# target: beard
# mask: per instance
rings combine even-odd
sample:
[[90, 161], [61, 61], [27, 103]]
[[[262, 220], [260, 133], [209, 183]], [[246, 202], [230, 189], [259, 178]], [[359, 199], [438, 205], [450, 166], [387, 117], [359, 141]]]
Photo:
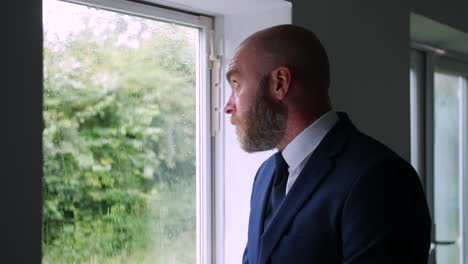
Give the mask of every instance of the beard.
[[240, 123], [244, 129], [244, 135], [240, 135], [239, 137], [242, 149], [249, 153], [270, 150], [276, 147], [284, 136], [287, 117], [287, 108], [280, 102], [275, 102], [271, 95], [269, 93], [268, 75], [266, 75], [261, 78], [253, 101], [250, 107], [248, 108], [243, 117], [239, 118], [236, 123]]

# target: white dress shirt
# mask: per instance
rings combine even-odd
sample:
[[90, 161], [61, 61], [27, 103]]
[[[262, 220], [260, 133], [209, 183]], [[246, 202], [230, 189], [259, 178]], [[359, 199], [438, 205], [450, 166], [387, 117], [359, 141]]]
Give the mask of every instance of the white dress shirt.
[[282, 152], [284, 158], [289, 167], [288, 170], [289, 174], [286, 189], [286, 196], [291, 188], [313, 152], [325, 136], [338, 121], [339, 117], [334, 110], [330, 110], [306, 128], [287, 145]]

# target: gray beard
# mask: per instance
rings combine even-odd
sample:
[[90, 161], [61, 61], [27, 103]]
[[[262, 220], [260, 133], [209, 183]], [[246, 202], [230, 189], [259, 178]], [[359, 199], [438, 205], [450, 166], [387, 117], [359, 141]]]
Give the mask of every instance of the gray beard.
[[269, 94], [268, 75], [264, 75], [261, 79], [251, 107], [245, 112], [245, 133], [241, 138], [241, 146], [243, 150], [249, 153], [270, 150], [276, 147], [284, 136], [287, 117], [288, 115], [286, 108], [283, 104], [275, 102]]

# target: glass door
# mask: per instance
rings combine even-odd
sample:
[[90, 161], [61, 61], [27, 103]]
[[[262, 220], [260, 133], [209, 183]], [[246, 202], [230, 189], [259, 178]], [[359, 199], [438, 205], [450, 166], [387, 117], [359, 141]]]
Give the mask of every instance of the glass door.
[[465, 240], [467, 229], [464, 219], [468, 213], [467, 198], [467, 142], [467, 96], [468, 62], [453, 57], [443, 56], [429, 50], [413, 50], [411, 54], [411, 67], [410, 71], [412, 131], [412, 163], [422, 178], [432, 216], [433, 224], [432, 237], [429, 264], [467, 264], [466, 254], [467, 250]]

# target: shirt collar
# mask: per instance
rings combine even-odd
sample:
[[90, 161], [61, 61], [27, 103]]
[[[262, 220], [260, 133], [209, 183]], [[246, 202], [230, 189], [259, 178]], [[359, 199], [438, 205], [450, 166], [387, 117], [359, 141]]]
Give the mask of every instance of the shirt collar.
[[294, 171], [300, 164], [304, 159], [314, 151], [321, 141], [334, 125], [338, 122], [339, 118], [335, 110], [332, 109], [323, 115], [318, 119], [306, 128], [289, 143], [282, 152], [282, 154], [289, 167], [290, 171]]

